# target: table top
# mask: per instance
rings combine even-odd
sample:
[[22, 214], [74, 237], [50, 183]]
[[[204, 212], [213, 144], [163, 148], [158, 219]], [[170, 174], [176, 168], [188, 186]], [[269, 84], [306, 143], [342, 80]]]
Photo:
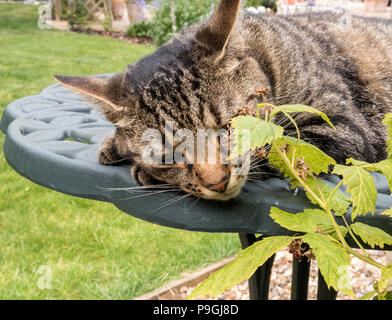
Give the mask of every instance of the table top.
[[[192, 196], [184, 197], [185, 193], [180, 192], [159, 193], [152, 195], [128, 188], [136, 187], [127, 166], [110, 167], [99, 164], [97, 158], [97, 150], [104, 138], [114, 130], [114, 126], [98, 113], [90, 109], [81, 96], [60, 85], [56, 84], [46, 88], [37, 95], [23, 98], [8, 105], [3, 113], [0, 126], [5, 135], [4, 154], [9, 164], [21, 175], [44, 187], [74, 196], [110, 202], [124, 212], [149, 222], [169, 227], [208, 232], [260, 233], [267, 236], [292, 234], [277, 224], [268, 216], [272, 205], [293, 213], [302, 211], [313, 206], [306, 197], [303, 191], [292, 192], [285, 180], [275, 178], [246, 184], [240, 194], [234, 199], [224, 202], [199, 199]], [[361, 221], [381, 228], [392, 235], [392, 220], [386, 216], [377, 214], [392, 206], [392, 200], [386, 178], [378, 173], [373, 174], [379, 192], [376, 214], [356, 217], [356, 221]], [[341, 180], [336, 176], [330, 176], [323, 181], [335, 185]], [[350, 210], [346, 216], [350, 220]]]

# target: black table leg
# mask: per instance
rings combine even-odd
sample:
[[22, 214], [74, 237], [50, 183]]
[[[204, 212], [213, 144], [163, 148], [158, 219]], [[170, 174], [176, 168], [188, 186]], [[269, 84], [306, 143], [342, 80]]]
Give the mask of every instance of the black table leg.
[[299, 260], [294, 257], [293, 256], [292, 273], [291, 299], [292, 300], [307, 300], [309, 279], [310, 265], [307, 258], [303, 258], [302, 260]]
[[[268, 300], [269, 290], [269, 285], [271, 273], [272, 268], [275, 255], [274, 255], [266, 261], [263, 265], [259, 267], [248, 281], [249, 285], [249, 295], [251, 300]], [[261, 239], [257, 239], [254, 234], [239, 234], [242, 247], [244, 249]]]
[[331, 286], [331, 289], [328, 289], [328, 287], [320, 271], [318, 273], [318, 285], [317, 300], [336, 300], [338, 291], [335, 291]]

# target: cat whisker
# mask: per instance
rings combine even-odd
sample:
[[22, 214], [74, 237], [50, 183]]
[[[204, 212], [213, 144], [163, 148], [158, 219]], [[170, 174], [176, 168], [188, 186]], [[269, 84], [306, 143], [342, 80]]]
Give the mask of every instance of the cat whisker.
[[159, 192], [162, 191], [179, 191], [183, 189], [177, 188], [168, 188], [166, 189], [157, 189], [153, 190], [149, 189], [139, 190], [125, 190], [126, 192], [131, 193], [149, 193], [147, 192], [151, 193], [159, 191]]
[[147, 194], [138, 195], [130, 197], [123, 198], [121, 199], [116, 199], [119, 200], [128, 200], [140, 198], [149, 196], [153, 196], [153, 195], [165, 193], [177, 191], [177, 192], [182, 189], [178, 189], [176, 190], [164, 190], [151, 192]]
[[[307, 137], [303, 139], [304, 141], [315, 140], [323, 140], [323, 138]], [[286, 136], [290, 136], [297, 137], [297, 134], [295, 133], [289, 133], [291, 134], [287, 134]]]
[[254, 166], [251, 166], [249, 170], [251, 171], [253, 169], [259, 168], [264, 166], [273, 165], [274, 163], [278, 163], [278, 161], [272, 161], [274, 162], [270, 162]]
[[162, 189], [177, 188], [177, 187], [171, 184], [160, 184], [158, 185], [139, 186], [130, 187], [118, 188], [108, 187], [104, 187], [96, 186], [96, 187], [104, 190], [113, 191], [119, 191], [117, 190], [124, 191], [131, 190], [150, 189]]
[[120, 159], [118, 160], [114, 160], [110, 162], [105, 163], [105, 165], [109, 165], [122, 162], [127, 160], [131, 160], [134, 159], [129, 157], [127, 158]]
[[194, 207], [201, 198], [199, 197], [194, 197], [195, 199], [191, 206], [190, 205], [189, 209], [193, 208], [193, 205]]
[[272, 175], [272, 173], [266, 172], [250, 172], [246, 175], [248, 176], [257, 175]]
[[152, 211], [155, 212], [164, 208], [167, 207], [167, 206], [179, 201], [188, 197], [192, 195], [190, 194], [185, 194], [187, 195], [182, 195], [176, 198], [172, 199], [168, 201], [163, 205]]

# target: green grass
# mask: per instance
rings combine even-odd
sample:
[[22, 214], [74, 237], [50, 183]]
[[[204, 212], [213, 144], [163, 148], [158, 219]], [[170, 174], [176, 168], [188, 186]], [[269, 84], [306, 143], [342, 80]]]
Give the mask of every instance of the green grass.
[[[2, 149], [4, 134], [0, 134], [0, 299], [130, 299], [147, 292], [181, 275], [184, 270], [188, 272], [237, 252], [239, 248], [237, 237], [231, 234], [214, 234], [190, 232], [157, 226], [126, 215], [110, 204], [67, 196], [41, 187], [21, 177], [6, 163]], [[40, 90], [53, 83], [52, 74], [82, 75], [97, 74], [121, 71], [128, 64], [153, 51], [155, 47], [136, 45], [113, 39], [54, 30], [38, 30], [37, 25], [37, 7], [0, 3], [0, 114], [9, 102], [25, 96], [38, 94]], [[52, 273], [52, 289], [41, 290], [38, 285], [43, 274], [38, 272], [41, 266], [49, 266]]]

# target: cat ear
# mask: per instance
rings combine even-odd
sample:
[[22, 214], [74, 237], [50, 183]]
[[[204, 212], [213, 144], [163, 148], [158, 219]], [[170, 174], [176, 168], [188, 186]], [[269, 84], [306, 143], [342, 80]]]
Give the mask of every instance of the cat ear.
[[107, 119], [112, 122], [116, 120], [123, 108], [119, 103], [122, 94], [124, 75], [123, 73], [119, 73], [109, 78], [79, 77], [54, 75], [54, 79], [64, 86], [83, 94], [100, 102], [103, 112]]
[[208, 22], [196, 34], [196, 41], [206, 46], [217, 54], [219, 59], [224, 53], [225, 48], [232, 32], [235, 26], [239, 13], [241, 5], [241, 0], [221, 0], [217, 8]]

